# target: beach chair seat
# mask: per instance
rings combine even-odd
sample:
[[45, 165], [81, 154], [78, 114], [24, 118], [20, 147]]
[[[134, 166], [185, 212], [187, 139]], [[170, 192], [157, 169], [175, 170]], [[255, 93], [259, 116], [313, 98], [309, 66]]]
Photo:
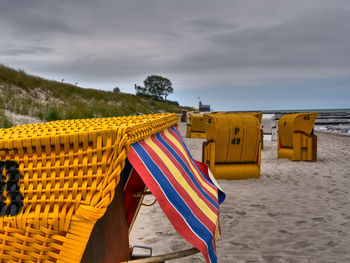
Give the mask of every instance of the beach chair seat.
[[206, 142], [203, 143], [203, 162], [207, 164], [212, 172], [215, 178], [220, 179], [235, 179], [260, 178], [260, 157], [261, 153], [260, 134], [260, 126], [259, 119], [251, 114], [239, 114], [231, 113], [229, 114], [205, 114], [206, 132]]
[[313, 129], [318, 113], [298, 113], [296, 114], [289, 114], [283, 115], [280, 119], [278, 123], [278, 158], [286, 158], [290, 159], [294, 161], [317, 161], [317, 136], [313, 134]]

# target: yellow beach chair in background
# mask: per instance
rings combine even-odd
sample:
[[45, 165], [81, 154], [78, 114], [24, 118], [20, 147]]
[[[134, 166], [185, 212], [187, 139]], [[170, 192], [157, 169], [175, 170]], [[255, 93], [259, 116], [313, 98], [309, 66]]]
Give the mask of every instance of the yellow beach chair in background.
[[200, 113], [189, 113], [189, 123], [187, 124], [186, 131], [186, 137], [191, 138], [200, 138], [205, 139], [205, 128], [204, 115]]
[[252, 114], [236, 113], [215, 113], [213, 114], [205, 114], [206, 136], [206, 142], [203, 143], [203, 162], [207, 164], [212, 172], [215, 178], [220, 179], [235, 179], [260, 178], [260, 161], [261, 155], [260, 132], [260, 123], [258, 118]]
[[280, 119], [278, 123], [278, 158], [286, 158], [290, 159], [294, 161], [317, 161], [317, 136], [313, 134], [313, 128], [318, 115], [318, 113], [298, 113], [296, 114], [289, 114], [283, 115]]

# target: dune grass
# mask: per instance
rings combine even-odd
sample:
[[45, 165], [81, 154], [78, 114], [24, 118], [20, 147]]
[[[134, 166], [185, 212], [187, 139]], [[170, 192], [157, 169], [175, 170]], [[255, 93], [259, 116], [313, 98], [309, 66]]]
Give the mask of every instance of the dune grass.
[[[10, 111], [15, 113], [35, 117], [47, 121], [63, 119], [91, 118], [98, 117], [125, 116], [139, 114], [148, 114], [160, 112], [180, 112], [184, 107], [180, 107], [170, 103], [162, 102], [140, 97], [130, 94], [107, 91], [77, 87], [73, 85], [45, 79], [27, 74], [22, 70], [16, 70], [0, 64], [0, 109]], [[12, 125], [3, 112], [0, 115], [0, 127], [6, 127]]]

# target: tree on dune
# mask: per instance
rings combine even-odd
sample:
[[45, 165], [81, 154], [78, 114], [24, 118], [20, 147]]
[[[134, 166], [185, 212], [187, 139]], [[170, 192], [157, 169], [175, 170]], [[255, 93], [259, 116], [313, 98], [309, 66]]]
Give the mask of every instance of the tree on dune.
[[152, 97], [158, 100], [162, 100], [166, 101], [167, 96], [172, 93], [173, 93], [173, 89], [171, 81], [168, 79], [160, 76], [154, 75], [152, 75], [147, 77], [144, 81], [144, 87], [139, 86], [135, 85], [136, 94], [141, 96], [144, 95]]

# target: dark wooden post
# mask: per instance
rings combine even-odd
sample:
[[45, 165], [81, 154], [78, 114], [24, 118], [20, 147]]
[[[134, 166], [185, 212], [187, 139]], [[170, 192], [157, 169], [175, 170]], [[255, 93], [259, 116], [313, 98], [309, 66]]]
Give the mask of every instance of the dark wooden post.
[[83, 256], [81, 262], [86, 263], [114, 263], [129, 260], [130, 256], [128, 229], [125, 213], [123, 193], [123, 185], [120, 181], [115, 191], [116, 191], [114, 199], [107, 209], [105, 215], [97, 221], [92, 232]]

